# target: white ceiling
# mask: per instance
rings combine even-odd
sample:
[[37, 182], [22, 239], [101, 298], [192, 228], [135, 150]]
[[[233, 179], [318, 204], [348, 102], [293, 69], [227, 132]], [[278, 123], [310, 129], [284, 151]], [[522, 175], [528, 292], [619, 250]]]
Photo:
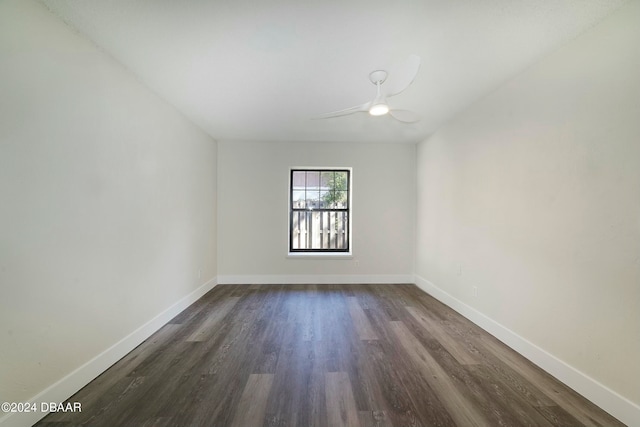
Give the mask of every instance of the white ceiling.
[[[46, 6], [128, 68], [136, 76], [217, 140], [417, 142], [423, 140], [444, 122], [568, 40], [595, 24], [628, 0], [420, 0], [416, 1], [336, 0], [41, 0]], [[422, 58], [421, 68], [413, 84], [403, 93], [389, 100], [391, 107], [416, 111], [424, 118], [416, 124], [402, 124], [389, 117], [372, 117], [365, 113], [325, 120], [310, 120], [315, 115], [364, 103], [374, 98], [376, 89], [368, 80], [369, 71], [388, 68], [392, 79], [394, 66], [414, 53]]]

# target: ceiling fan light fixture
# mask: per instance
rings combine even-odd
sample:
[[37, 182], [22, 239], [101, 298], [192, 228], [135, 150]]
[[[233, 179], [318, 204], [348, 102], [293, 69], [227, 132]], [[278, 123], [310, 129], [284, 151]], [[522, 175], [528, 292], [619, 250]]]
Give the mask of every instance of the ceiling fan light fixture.
[[381, 116], [387, 114], [389, 111], [389, 106], [384, 102], [379, 102], [381, 103], [376, 103], [370, 107], [369, 112], [370, 115], [375, 116]]
[[372, 116], [382, 116], [387, 115], [396, 120], [403, 123], [414, 123], [420, 120], [419, 115], [410, 111], [395, 109], [391, 110], [387, 102], [387, 98], [398, 95], [409, 87], [417, 75], [420, 64], [420, 58], [416, 55], [411, 55], [406, 63], [405, 70], [396, 81], [391, 90], [384, 93], [381, 89], [382, 84], [387, 80], [388, 75], [387, 71], [378, 69], [373, 71], [369, 74], [369, 81], [376, 86], [376, 96], [372, 101], [349, 108], [324, 114], [315, 118], [319, 119], [326, 119], [354, 114], [361, 113], [368, 113]]
[[377, 94], [371, 105], [369, 109], [369, 114], [373, 116], [379, 116], [386, 115], [390, 111], [389, 107], [386, 102], [385, 98], [382, 94], [381, 89], [381, 84], [386, 80], [387, 76], [387, 72], [383, 70], [377, 70], [372, 72], [369, 76], [372, 83], [376, 85]]

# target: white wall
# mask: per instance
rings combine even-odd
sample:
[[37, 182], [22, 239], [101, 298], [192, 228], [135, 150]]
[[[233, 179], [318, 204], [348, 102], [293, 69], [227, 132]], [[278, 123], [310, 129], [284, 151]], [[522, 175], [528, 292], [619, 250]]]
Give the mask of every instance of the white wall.
[[[460, 307], [480, 313], [607, 388], [638, 405], [640, 401], [640, 225], [640, 21], [640, 3], [633, 2], [605, 22], [565, 46], [467, 110], [418, 147], [417, 255], [416, 266], [417, 280], [450, 297]], [[478, 297], [473, 297], [473, 286], [478, 288]]]
[[27, 401], [106, 350], [198, 288], [216, 276], [216, 143], [129, 75], [119, 65], [69, 29], [41, 5], [32, 1], [6, 0], [0, 3], [0, 401]]
[[[220, 282], [351, 281], [411, 281], [414, 257], [415, 170], [415, 145], [403, 144], [305, 143], [264, 143], [221, 141], [219, 145], [218, 170], [219, 175], [218, 198], [219, 203], [218, 220], [219, 231], [218, 258]], [[288, 189], [290, 168], [301, 166], [352, 167], [353, 198], [352, 225], [352, 259], [340, 260], [287, 258], [288, 244]]]

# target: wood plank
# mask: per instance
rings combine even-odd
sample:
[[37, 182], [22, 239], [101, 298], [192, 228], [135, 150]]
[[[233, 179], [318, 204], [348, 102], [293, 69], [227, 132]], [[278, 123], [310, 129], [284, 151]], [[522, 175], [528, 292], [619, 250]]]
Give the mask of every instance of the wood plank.
[[141, 425], [141, 427], [168, 427], [172, 425], [172, 420], [171, 422], [170, 418], [164, 417], [159, 417], [157, 418], [152, 418], [148, 420]]
[[346, 372], [329, 372], [325, 374], [325, 395], [327, 410], [327, 416], [328, 424], [333, 427], [359, 427], [359, 414], [356, 408], [355, 402], [349, 377]]
[[501, 378], [497, 375], [492, 370], [481, 365], [468, 365], [464, 368], [472, 377], [476, 379], [480, 389], [486, 400], [490, 402], [494, 413], [505, 414], [498, 417], [498, 421], [505, 425], [517, 425], [543, 427], [550, 427], [553, 425], [544, 417], [523, 397], [519, 393], [515, 393], [508, 384], [504, 383]]
[[248, 379], [241, 397], [236, 409], [234, 418], [230, 426], [234, 427], [261, 426], [264, 422], [265, 411], [267, 402], [273, 381], [273, 374], [251, 374]]
[[404, 353], [399, 352], [398, 347], [385, 340], [366, 341], [367, 365], [371, 367], [371, 374], [376, 380], [380, 387], [380, 395], [376, 399], [375, 407], [384, 408], [392, 424], [396, 426], [451, 426], [455, 424], [447, 410], [439, 400], [435, 391], [411, 367], [411, 362]]
[[172, 411], [177, 410], [176, 399], [183, 398], [185, 390], [193, 388], [193, 384], [197, 382], [200, 378], [196, 368], [207, 351], [205, 344], [200, 342], [185, 342], [178, 353], [171, 359], [164, 359], [163, 363], [155, 366], [156, 370], [148, 369], [146, 376], [140, 378], [144, 381], [135, 391], [137, 400], [122, 400], [119, 405], [111, 408], [110, 415], [113, 425], [124, 423], [140, 424], [151, 418], [172, 416]]
[[320, 332], [315, 321], [317, 315], [316, 292], [306, 290], [300, 311], [302, 311], [301, 316], [301, 324], [302, 339], [305, 341], [312, 341], [321, 339]]
[[[231, 329], [219, 343], [203, 358], [197, 369], [206, 381], [191, 390], [187, 389], [182, 393], [185, 397], [179, 412], [174, 415], [175, 425], [228, 425], [232, 420], [248, 377], [254, 371], [261, 354], [259, 350], [267, 332], [264, 321], [272, 316], [277, 305], [256, 309], [256, 303], [264, 298], [263, 293], [247, 293], [236, 305], [225, 325], [231, 325]], [[280, 295], [277, 291], [275, 295]]]
[[583, 425], [576, 418], [572, 416], [566, 411], [559, 406], [555, 405], [550, 406], [544, 406], [536, 408], [543, 417], [549, 421], [552, 425], [557, 426], [578, 426]]
[[359, 419], [360, 427], [392, 427], [393, 425], [388, 417], [384, 411], [359, 411], [358, 415]]
[[230, 296], [230, 294], [233, 290], [233, 286], [218, 286], [209, 291], [199, 299], [193, 303], [186, 309], [177, 315], [167, 323], [172, 324], [182, 324], [193, 323], [193, 320], [198, 316], [202, 315], [206, 316], [211, 309], [222, 301], [225, 296]]
[[347, 297], [347, 301], [350, 315], [354, 326], [359, 336], [360, 340], [377, 340], [378, 338], [369, 321], [364, 311], [358, 302], [357, 298], [353, 297]]
[[317, 401], [315, 393], [317, 386], [314, 382], [314, 367], [318, 360], [314, 347], [314, 342], [301, 340], [300, 323], [296, 322], [297, 314], [290, 310], [296, 310], [296, 305], [288, 305], [290, 322], [286, 324], [274, 376], [271, 395], [267, 403], [265, 419], [265, 425], [310, 425], [310, 420], [313, 415], [312, 404]]
[[426, 331], [432, 336], [461, 364], [466, 365], [478, 363], [478, 359], [456, 340], [450, 335], [446, 331], [442, 325], [424, 313], [424, 312], [413, 307], [404, 307]]
[[398, 338], [400, 343], [411, 359], [422, 376], [434, 386], [439, 392], [440, 399], [444, 405], [448, 409], [451, 416], [458, 425], [465, 426], [483, 426], [490, 427], [491, 425], [484, 417], [478, 409], [459, 391], [443, 369], [433, 358], [426, 349], [422, 346], [401, 321], [390, 322], [390, 327], [394, 332]]
[[223, 303], [210, 313], [202, 324], [188, 337], [186, 341], [191, 342], [204, 341], [211, 332], [215, 330], [218, 323], [228, 314], [238, 301], [240, 297], [230, 297], [221, 302]]

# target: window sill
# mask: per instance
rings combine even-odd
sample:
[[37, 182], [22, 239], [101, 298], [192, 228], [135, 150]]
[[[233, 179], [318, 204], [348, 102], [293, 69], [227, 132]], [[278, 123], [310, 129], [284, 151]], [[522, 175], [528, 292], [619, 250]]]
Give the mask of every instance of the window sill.
[[353, 257], [352, 252], [336, 253], [314, 252], [290, 252], [287, 254], [287, 258], [292, 259], [314, 259], [337, 260], [341, 260], [352, 259]]

